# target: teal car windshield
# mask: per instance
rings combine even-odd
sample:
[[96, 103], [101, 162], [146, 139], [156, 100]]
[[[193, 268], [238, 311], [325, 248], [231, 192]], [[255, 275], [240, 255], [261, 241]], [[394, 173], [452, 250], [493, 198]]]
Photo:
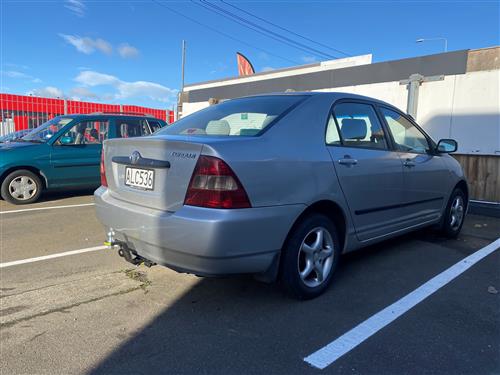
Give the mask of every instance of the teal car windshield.
[[63, 118], [57, 117], [53, 119], [46, 122], [35, 129], [23, 137], [22, 136], [21, 140], [31, 142], [46, 142], [54, 135], [66, 125], [74, 119], [72, 118]]

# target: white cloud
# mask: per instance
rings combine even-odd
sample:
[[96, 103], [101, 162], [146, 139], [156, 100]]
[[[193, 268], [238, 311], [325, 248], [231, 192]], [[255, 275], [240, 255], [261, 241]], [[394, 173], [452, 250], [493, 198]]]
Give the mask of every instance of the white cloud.
[[118, 52], [121, 57], [126, 58], [133, 58], [138, 56], [140, 51], [136, 48], [126, 43], [122, 43], [118, 48]]
[[85, 16], [86, 6], [83, 2], [84, 1], [76, 0], [66, 0], [65, 3], [64, 7], [69, 10], [75, 15], [79, 17], [83, 17]]
[[118, 78], [114, 76], [93, 71], [81, 71], [75, 79], [75, 81], [85, 86], [91, 86], [91, 87], [95, 86], [106, 85], [116, 86], [121, 82]]
[[115, 90], [114, 99], [142, 98], [146, 97], [152, 100], [166, 103], [166, 102], [170, 103], [174, 100], [177, 93], [177, 90], [169, 88], [155, 82], [141, 81], [130, 82], [124, 81], [112, 75], [91, 71], [81, 71], [75, 79], [75, 81], [85, 87], [106, 86], [112, 86]]
[[[94, 39], [89, 37], [82, 37], [78, 35], [74, 35], [64, 34], [60, 33], [59, 36], [65, 40], [69, 44], [75, 47], [77, 51], [81, 52], [85, 54], [91, 54], [97, 51], [99, 51], [110, 56], [113, 52], [113, 47], [111, 43], [103, 39], [99, 38]], [[118, 54], [123, 58], [133, 58], [139, 56], [139, 50], [135, 47], [127, 43], [121, 43], [117, 48]]]
[[7, 70], [9, 71], [3, 71], [2, 74], [10, 78], [17, 79], [31, 80], [34, 83], [40, 83], [43, 81], [40, 79], [32, 76], [23, 72], [16, 71], [12, 70]]
[[111, 44], [108, 42], [102, 39], [98, 38], [93, 41], [96, 49], [97, 49], [104, 53], [109, 55], [110, 54], [113, 52], [113, 48]]
[[146, 96], [152, 100], [163, 102], [170, 102], [175, 95], [177, 90], [173, 90], [166, 87], [157, 83], [144, 81], [137, 81], [135, 82], [121, 82], [118, 89], [117, 99], [131, 98], [136, 97]]
[[27, 79], [31, 79], [34, 78], [29, 75], [22, 72], [10, 70], [8, 71], [4, 71], [3, 74], [8, 77], [13, 78]]
[[313, 56], [302, 56], [301, 59], [303, 62], [308, 63], [312, 63], [317, 61], [317, 58]]
[[265, 52], [259, 52], [258, 57], [263, 60], [269, 60], [269, 55]]
[[71, 91], [71, 95], [75, 98], [79, 98], [78, 101], [82, 98], [95, 99], [99, 99], [99, 95], [91, 91], [87, 88], [83, 87], [74, 87]]
[[26, 65], [17, 64], [13, 63], [5, 63], [4, 65], [11, 68], [21, 70], [26, 70], [30, 69], [30, 67]]
[[58, 88], [52, 86], [48, 86], [43, 88], [34, 89], [26, 93], [29, 95], [44, 97], [57, 98], [61, 98], [64, 96], [62, 91]]
[[77, 35], [59, 34], [66, 42], [72, 45], [80, 52], [87, 54], [91, 54], [98, 50], [103, 53], [110, 55], [113, 51], [113, 48], [111, 44], [105, 40], [100, 38], [94, 39], [87, 37], [81, 37]]
[[267, 72], [275, 70], [275, 68], [268, 66], [264, 67], [263, 67], [261, 71], [263, 72]]

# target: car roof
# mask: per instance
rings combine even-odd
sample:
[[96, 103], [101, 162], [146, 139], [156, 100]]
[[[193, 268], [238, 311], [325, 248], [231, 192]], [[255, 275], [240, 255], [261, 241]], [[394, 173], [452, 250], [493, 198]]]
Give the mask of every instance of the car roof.
[[58, 116], [64, 118], [70, 118], [74, 119], [79, 118], [85, 118], [90, 117], [95, 118], [99, 118], [103, 117], [108, 118], [112, 117], [119, 118], [144, 118], [153, 120], [157, 120], [164, 121], [151, 115], [144, 114], [124, 113], [106, 113], [98, 112], [100, 113], [78, 114], [70, 114]]
[[365, 100], [375, 102], [389, 106], [395, 107], [389, 103], [383, 101], [375, 98], [361, 95], [344, 92], [330, 91], [332, 92], [320, 92], [298, 91], [289, 91], [287, 92], [278, 92], [266, 93], [246, 96], [242, 98], [256, 97], [277, 96], [329, 96], [333, 101], [341, 99], [354, 99]]

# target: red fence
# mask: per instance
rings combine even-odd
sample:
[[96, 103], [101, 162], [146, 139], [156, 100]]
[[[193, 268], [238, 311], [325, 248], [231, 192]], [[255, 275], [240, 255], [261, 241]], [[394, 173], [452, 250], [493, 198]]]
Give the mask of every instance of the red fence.
[[54, 117], [58, 115], [69, 114], [85, 114], [97, 112], [125, 112], [147, 114], [164, 120], [170, 123], [174, 121], [174, 112], [170, 110], [156, 109], [133, 105], [107, 104], [77, 101], [72, 100], [44, 98], [0, 93], [0, 134], [5, 134], [14, 131], [34, 128]]

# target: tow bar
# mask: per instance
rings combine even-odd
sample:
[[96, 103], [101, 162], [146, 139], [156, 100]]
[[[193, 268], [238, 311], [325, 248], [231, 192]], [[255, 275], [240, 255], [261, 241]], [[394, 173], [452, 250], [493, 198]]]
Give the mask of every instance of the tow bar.
[[133, 250], [128, 247], [126, 243], [119, 241], [114, 239], [115, 232], [111, 228], [107, 234], [107, 241], [104, 242], [104, 245], [108, 247], [109, 249], [113, 249], [114, 247], [118, 247], [118, 255], [124, 258], [128, 262], [132, 264], [137, 266], [143, 263], [147, 267], [149, 268], [157, 264], [147, 259], [140, 256]]

